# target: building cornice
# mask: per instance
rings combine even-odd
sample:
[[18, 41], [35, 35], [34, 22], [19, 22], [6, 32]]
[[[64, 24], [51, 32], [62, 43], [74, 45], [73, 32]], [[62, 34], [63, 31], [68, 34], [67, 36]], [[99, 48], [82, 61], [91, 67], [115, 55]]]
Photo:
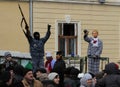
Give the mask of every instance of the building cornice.
[[105, 5], [109, 5], [120, 6], [120, 1], [118, 2], [117, 0], [116, 2], [110, 1], [107, 0], [105, 3], [101, 3], [97, 0], [32, 0], [35, 1], [47, 2], [51, 2], [62, 3], [69, 3], [82, 4], [93, 4], [102, 5], [100, 4]]
[[[68, 3], [81, 4], [91, 4], [95, 5], [93, 4], [98, 5], [102, 5], [100, 4], [104, 5], [107, 5], [120, 6], [120, 1], [118, 0], [114, 1], [116, 0], [105, 0], [105, 3], [100, 3], [99, 0], [32, 0], [30, 1], [37, 2], [49, 2], [62, 3]], [[3, 1], [23, 1], [28, 2], [31, 0], [0, 0]]]

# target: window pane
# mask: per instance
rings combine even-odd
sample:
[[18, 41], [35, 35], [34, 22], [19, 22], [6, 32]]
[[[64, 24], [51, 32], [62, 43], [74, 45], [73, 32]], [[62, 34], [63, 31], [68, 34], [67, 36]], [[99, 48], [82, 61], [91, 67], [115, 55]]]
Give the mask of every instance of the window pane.
[[59, 38], [59, 42], [60, 46], [59, 44], [59, 49], [63, 52], [63, 56], [65, 56], [65, 39], [63, 38]]
[[62, 27], [62, 23], [58, 23], [58, 32], [59, 30], [58, 35], [63, 35], [62, 30], [63, 30]]
[[69, 55], [74, 56], [76, 55], [76, 40], [74, 39], [69, 39], [69, 46], [68, 47], [69, 51]]
[[74, 24], [70, 24], [64, 23], [63, 30], [63, 35], [66, 36], [74, 36]]

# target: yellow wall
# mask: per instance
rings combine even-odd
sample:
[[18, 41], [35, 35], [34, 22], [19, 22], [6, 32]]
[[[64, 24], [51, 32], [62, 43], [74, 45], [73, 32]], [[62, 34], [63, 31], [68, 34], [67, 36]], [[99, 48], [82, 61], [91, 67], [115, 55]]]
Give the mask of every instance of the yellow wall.
[[[120, 17], [120, 8], [119, 6], [101, 5], [92, 5], [84, 4], [60, 3], [41, 2], [40, 2], [34, 2], [33, 7], [33, 15], [34, 13], [33, 19], [34, 31], [39, 31], [43, 37], [44, 33], [45, 35], [47, 25], [49, 22], [52, 26], [52, 30], [51, 28], [52, 34], [46, 45], [46, 50], [50, 50], [54, 51], [55, 49], [55, 28], [55, 21], [58, 20], [65, 20], [65, 15], [70, 15], [73, 22], [74, 21], [81, 21], [81, 27], [83, 32], [83, 29], [89, 29], [90, 32], [90, 34], [93, 29], [97, 29], [99, 32], [99, 36], [103, 41], [104, 46], [102, 56], [109, 57], [110, 57], [110, 60], [118, 61], [119, 59], [119, 41]], [[81, 56], [86, 56], [87, 50], [87, 46], [88, 44], [82, 39], [84, 38], [80, 38], [82, 42], [82, 48], [78, 48], [81, 49]], [[83, 33], [82, 31], [81, 37], [83, 37]]]
[[[91, 32], [93, 29], [97, 29], [99, 32], [99, 37], [103, 40], [104, 46], [102, 56], [105, 56], [110, 57], [110, 61], [118, 61], [120, 56], [119, 53], [120, 45], [120, 41], [119, 36], [120, 38], [120, 31], [119, 33], [120, 27], [120, 8], [119, 6], [101, 5], [92, 5], [84, 4], [60, 3], [44, 2], [38, 1], [40, 2], [33, 2], [33, 31], [39, 31], [41, 35], [43, 38], [47, 30], [47, 24], [51, 24], [52, 26], [51, 33], [52, 31], [52, 33], [49, 40], [47, 42], [45, 46], [45, 51], [55, 51], [55, 44], [56, 46], [55, 39], [55, 24], [56, 20], [60, 20], [65, 21], [65, 15], [70, 15], [73, 22], [74, 21], [80, 21], [81, 23], [81, 37], [83, 37], [83, 29], [87, 29]], [[0, 50], [7, 50], [25, 52], [29, 52], [29, 46], [27, 40], [24, 35], [21, 29], [20, 25], [21, 19], [21, 15], [18, 8], [18, 2], [12, 1], [0, 1], [0, 30], [1, 28], [0, 35]], [[27, 2], [21, 2], [20, 4], [22, 8], [24, 13], [28, 23], [29, 21], [29, 3]], [[88, 44], [82, 39], [84, 38], [81, 38], [80, 37], [81, 41], [82, 48], [78, 48], [81, 49], [81, 56], [86, 56], [87, 50], [87, 46]]]
[[[27, 40], [24, 35], [20, 26], [21, 18], [22, 18], [20, 12], [18, 8], [18, 2], [12, 1], [0, 1], [0, 50], [18, 51], [23, 52], [28, 52], [29, 50], [29, 49], [28, 45]], [[22, 10], [23, 8], [23, 11], [28, 22], [30, 21], [28, 21], [29, 17], [29, 4], [24, 2], [23, 4], [22, 2], [20, 3]]]

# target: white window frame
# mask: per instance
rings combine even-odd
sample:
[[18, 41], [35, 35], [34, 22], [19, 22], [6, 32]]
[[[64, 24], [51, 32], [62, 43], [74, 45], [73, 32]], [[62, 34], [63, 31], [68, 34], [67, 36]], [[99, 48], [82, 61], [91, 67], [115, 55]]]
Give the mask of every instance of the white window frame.
[[[75, 47], [78, 47], [77, 52], [80, 57], [81, 55], [81, 44], [82, 46], [81, 41], [81, 33], [82, 35], [81, 30], [81, 22], [79, 21], [72, 21], [69, 23], [74, 23], [78, 24], [78, 35], [77, 39], [78, 43], [77, 41], [77, 46]], [[66, 23], [66, 21], [58, 20], [56, 20], [55, 23], [55, 51], [58, 51], [58, 23]], [[66, 54], [66, 53], [65, 52], [65, 54]]]

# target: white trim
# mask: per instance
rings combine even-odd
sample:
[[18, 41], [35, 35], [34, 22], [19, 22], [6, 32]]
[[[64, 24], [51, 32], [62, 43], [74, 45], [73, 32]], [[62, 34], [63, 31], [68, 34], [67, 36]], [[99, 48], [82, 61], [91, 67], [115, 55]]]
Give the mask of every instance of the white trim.
[[55, 51], [58, 51], [58, 21], [56, 19], [55, 24], [55, 33], [54, 31], [55, 35]]
[[81, 30], [81, 22], [79, 20], [78, 25], [78, 53], [80, 57], [81, 55], [81, 46], [82, 48], [81, 39], [81, 33], [82, 35]]

